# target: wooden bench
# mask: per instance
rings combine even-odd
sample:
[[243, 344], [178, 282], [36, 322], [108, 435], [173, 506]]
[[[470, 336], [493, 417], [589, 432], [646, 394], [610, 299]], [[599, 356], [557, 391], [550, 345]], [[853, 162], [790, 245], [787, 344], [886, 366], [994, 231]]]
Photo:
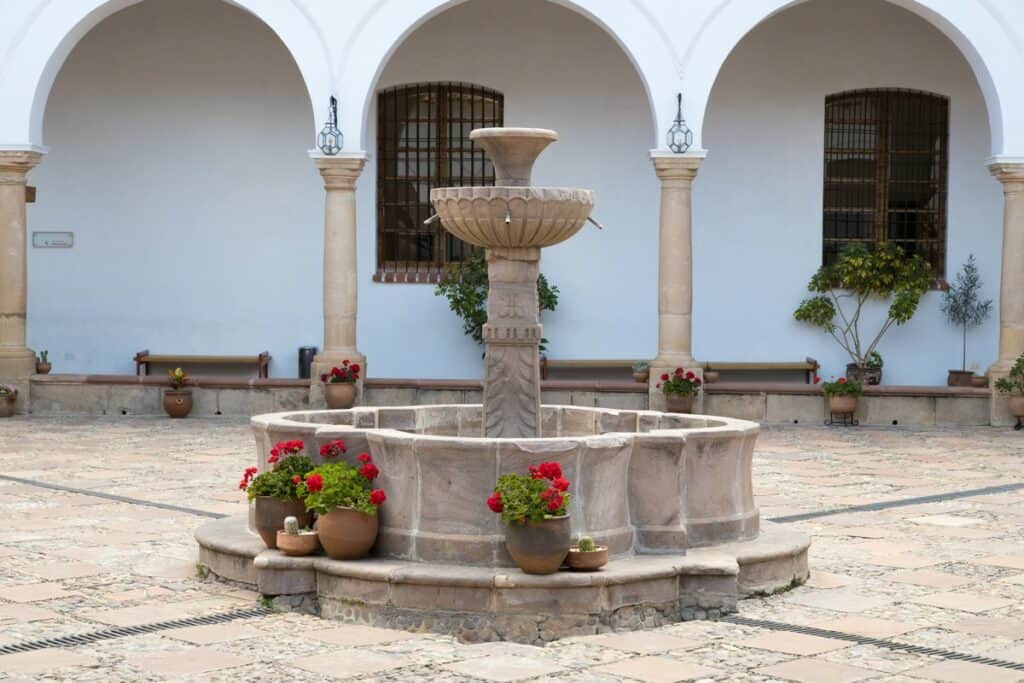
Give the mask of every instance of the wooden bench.
[[624, 370], [623, 379], [629, 379], [632, 372], [633, 360], [605, 360], [601, 359], [591, 360], [553, 359], [541, 357], [541, 380], [548, 379], [549, 369], [560, 369], [581, 371], [586, 370], [600, 370], [609, 371]]
[[269, 365], [271, 357], [267, 350], [256, 355], [244, 356], [222, 355], [193, 355], [171, 354], [153, 354], [146, 350], [142, 350], [133, 357], [136, 365], [136, 374], [141, 376], [143, 367], [147, 376], [150, 372], [150, 363], [166, 363], [180, 365], [206, 364], [213, 365], [256, 365], [257, 378], [267, 378]]
[[799, 372], [804, 374], [806, 384], [813, 384], [820, 367], [819, 362], [809, 357], [800, 362], [703, 362], [704, 370], [711, 369], [722, 372], [774, 373], [778, 374], [790, 372]]

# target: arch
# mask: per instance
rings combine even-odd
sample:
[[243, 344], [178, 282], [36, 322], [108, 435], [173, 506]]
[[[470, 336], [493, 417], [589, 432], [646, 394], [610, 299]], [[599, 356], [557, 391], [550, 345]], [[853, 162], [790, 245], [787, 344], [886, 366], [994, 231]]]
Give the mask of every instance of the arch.
[[[913, 13], [929, 22], [954, 43], [971, 67], [985, 100], [991, 134], [991, 150], [993, 155], [1024, 153], [1024, 98], [1019, 93], [1019, 75], [1024, 65], [1020, 57], [1021, 52], [1008, 30], [992, 12], [986, 0], [886, 0]], [[690, 122], [695, 131], [695, 147], [701, 146], [704, 119], [713, 86], [728, 56], [747, 34], [767, 19], [806, 0], [721, 0], [705, 20], [682, 60], [683, 85]], [[1018, 59], [1006, 59], [1010, 54]]]
[[[342, 51], [336, 71], [343, 104], [340, 116], [346, 140], [358, 141], [361, 150], [369, 144], [365, 135], [376, 84], [392, 56], [407, 37], [430, 19], [468, 0], [379, 0], [357, 23], [351, 38]], [[599, 0], [548, 0], [580, 14], [606, 32], [624, 52], [634, 67], [647, 95], [655, 135], [669, 127], [674, 114], [674, 95], [677, 88], [679, 59], [668, 38], [636, 0], [628, 2], [603, 2]]]
[[[41, 146], [43, 142], [43, 119], [50, 90], [65, 60], [81, 38], [107, 17], [143, 0], [46, 0], [18, 29], [4, 62], [0, 66], [0, 88], [11, 105], [0, 110], [0, 143]], [[276, 34], [294, 59], [309, 93], [311, 107], [331, 91], [328, 53], [322, 36], [315, 24], [296, 0], [216, 0], [241, 8], [258, 18]]]

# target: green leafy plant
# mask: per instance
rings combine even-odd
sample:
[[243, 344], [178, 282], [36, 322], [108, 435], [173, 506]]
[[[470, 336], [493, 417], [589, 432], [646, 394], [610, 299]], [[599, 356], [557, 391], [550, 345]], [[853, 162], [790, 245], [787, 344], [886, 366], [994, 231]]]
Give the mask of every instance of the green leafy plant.
[[995, 388], [1000, 392], [1006, 394], [1013, 394], [1024, 395], [1024, 353], [1016, 359], [1016, 360], [1007, 377], [997, 379], [995, 383]]
[[[477, 250], [463, 261], [449, 264], [435, 290], [435, 295], [447, 297], [451, 309], [462, 319], [464, 332], [479, 344], [483, 343], [482, 330], [487, 318], [488, 275], [486, 262], [483, 250]], [[557, 306], [559, 290], [556, 286], [550, 285], [544, 275], [540, 274], [537, 281], [539, 311], [554, 311]], [[542, 339], [540, 348], [542, 352], [546, 349], [547, 339]]]
[[968, 330], [981, 325], [990, 316], [993, 305], [993, 300], [982, 300], [979, 294], [982, 287], [982, 283], [974, 255], [972, 253], [956, 276], [954, 283], [943, 294], [942, 310], [951, 324], [959, 326], [962, 331], [962, 371], [966, 371], [966, 351]]
[[378, 476], [379, 471], [369, 455], [364, 453], [358, 457], [362, 465], [357, 467], [341, 461], [323, 464], [307, 474], [300, 486], [307, 510], [325, 514], [337, 508], [352, 508], [369, 515], [376, 515], [378, 507], [386, 501], [386, 495], [382, 489], [372, 489], [372, 482]]
[[632, 371], [637, 373], [648, 372], [650, 368], [649, 361], [638, 361], [632, 364]]
[[18, 392], [18, 388], [11, 384], [0, 384], [0, 398], [8, 399], [12, 400], [16, 399]]
[[665, 395], [672, 394], [691, 395], [696, 396], [700, 391], [702, 381], [693, 371], [685, 371], [681, 368], [676, 368], [671, 376], [667, 373], [662, 374], [660, 383], [656, 385], [656, 388], [660, 388]]
[[181, 390], [188, 380], [187, 374], [180, 367], [173, 370], [168, 370], [169, 385], [175, 390]]
[[570, 499], [568, 491], [571, 483], [563, 477], [560, 464], [556, 462], [546, 462], [536, 466], [528, 466], [529, 476], [512, 473], [503, 474], [498, 479], [493, 493], [487, 500], [487, 505], [493, 512], [501, 514], [503, 522], [507, 524], [531, 521], [538, 522], [548, 517], [558, 517], [566, 514]]
[[828, 397], [835, 396], [855, 396], [860, 397], [863, 393], [863, 387], [859, 382], [842, 377], [833, 382], [826, 382], [822, 383], [823, 394]]
[[48, 350], [42, 350], [37, 356], [37, 362], [42, 363], [48, 363]]
[[581, 552], [590, 552], [595, 551], [597, 547], [593, 539], [587, 536], [583, 536], [579, 538], [577, 545], [577, 549]]
[[[819, 328], [831, 335], [858, 366], [869, 367], [869, 361], [885, 333], [894, 325], [903, 325], [913, 317], [924, 294], [931, 285], [934, 276], [930, 265], [918, 255], [908, 256], [900, 246], [884, 243], [869, 249], [860, 244], [851, 245], [844, 250], [834, 264], [823, 266], [812, 276], [807, 289], [816, 295], [803, 300], [794, 313], [794, 319]], [[879, 330], [872, 336], [863, 335], [861, 330], [862, 310], [871, 298], [890, 301], [886, 317]]]
[[884, 366], [884, 360], [881, 354], [876, 350], [871, 353], [866, 360], [864, 367], [868, 369], [874, 369], [881, 370]]
[[303, 496], [304, 490], [301, 485], [304, 476], [314, 468], [308, 458], [302, 455], [289, 455], [274, 463], [274, 468], [257, 475], [257, 468], [248, 468], [245, 472], [238, 488], [245, 490], [250, 501], [259, 496], [267, 496], [282, 500], [294, 500]]

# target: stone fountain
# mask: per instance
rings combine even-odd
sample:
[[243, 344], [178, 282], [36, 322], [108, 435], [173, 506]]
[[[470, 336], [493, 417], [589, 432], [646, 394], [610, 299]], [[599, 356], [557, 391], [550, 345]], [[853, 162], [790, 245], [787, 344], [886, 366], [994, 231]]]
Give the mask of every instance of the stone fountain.
[[[217, 576], [252, 585], [285, 607], [314, 609], [326, 617], [418, 630], [453, 633], [467, 640], [509, 640], [537, 643], [564, 636], [643, 627], [685, 619], [716, 616], [734, 610], [738, 598], [799, 584], [807, 578], [808, 536], [761, 521], [752, 493], [751, 465], [758, 424], [718, 417], [541, 404], [538, 347], [541, 338], [536, 285], [542, 248], [567, 240], [585, 224], [595, 202], [590, 190], [530, 186], [533, 161], [558, 135], [543, 129], [497, 128], [472, 131], [471, 136], [490, 156], [496, 169], [496, 186], [432, 189], [431, 200], [446, 230], [487, 250], [489, 289], [483, 405], [447, 405], [364, 407], [335, 411], [295, 411], [253, 417], [258, 467], [265, 468], [270, 447], [279, 440], [302, 439], [315, 462], [320, 445], [341, 438], [348, 444], [347, 459], [370, 451], [381, 470], [380, 484], [389, 494], [380, 511], [380, 529], [373, 559], [345, 563], [322, 557], [289, 558], [264, 547], [243, 517], [214, 521], [197, 530], [201, 563]], [[558, 461], [574, 486], [570, 512], [574, 534], [585, 534], [608, 546], [613, 560], [599, 573], [528, 576], [515, 569], [505, 549], [501, 523], [484, 505], [498, 474], [548, 460]]]

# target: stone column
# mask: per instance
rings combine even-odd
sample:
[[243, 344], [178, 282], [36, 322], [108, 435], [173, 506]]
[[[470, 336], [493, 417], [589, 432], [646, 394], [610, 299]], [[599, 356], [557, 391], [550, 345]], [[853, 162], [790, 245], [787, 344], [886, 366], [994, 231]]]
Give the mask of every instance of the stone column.
[[651, 409], [664, 409], [664, 399], [657, 385], [662, 375], [679, 367], [697, 372], [702, 370], [692, 356], [692, 234], [691, 193], [693, 180], [706, 153], [676, 154], [654, 150], [651, 155], [655, 171], [661, 182], [659, 229], [659, 305], [658, 355], [651, 363], [649, 394]]
[[531, 438], [540, 436], [540, 375], [539, 344], [542, 337], [542, 327], [539, 321], [537, 282], [539, 274], [540, 248], [487, 249], [488, 276], [489, 280], [487, 320], [482, 330], [485, 346], [484, 417], [484, 437]]
[[[996, 378], [1006, 376], [1017, 358], [1024, 352], [1024, 159], [1016, 158], [1012, 160], [992, 159], [988, 164], [990, 172], [1002, 183], [1004, 194], [1004, 209], [1000, 301], [999, 357], [988, 373], [992, 383]], [[993, 391], [991, 416], [993, 424], [1014, 424], [1015, 420], [1010, 416], [1005, 398]]]
[[[324, 407], [323, 387], [319, 380], [319, 375], [347, 359], [362, 366], [362, 377], [366, 375], [366, 358], [356, 349], [357, 331], [357, 283], [356, 182], [366, 162], [366, 154], [329, 156], [311, 154], [323, 179], [326, 194], [325, 207], [323, 260], [323, 307], [324, 327], [323, 346], [313, 361], [311, 380], [310, 403], [312, 407]], [[362, 379], [358, 384], [360, 396], [362, 391]]]
[[42, 153], [34, 151], [0, 150], [0, 382], [14, 384], [19, 388], [18, 411], [26, 410], [28, 405], [29, 378], [35, 371], [35, 353], [26, 346], [27, 263], [26, 181], [28, 172], [42, 160]]

